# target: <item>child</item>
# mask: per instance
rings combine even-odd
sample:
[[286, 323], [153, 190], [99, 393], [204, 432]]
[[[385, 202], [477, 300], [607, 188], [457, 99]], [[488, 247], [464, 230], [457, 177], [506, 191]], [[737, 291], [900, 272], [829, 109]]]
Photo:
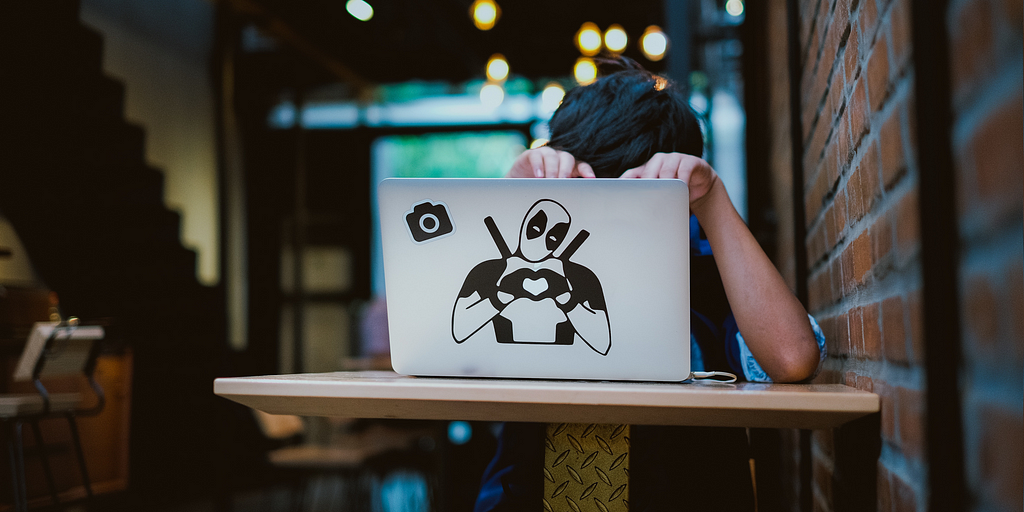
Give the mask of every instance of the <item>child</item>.
[[[624, 58], [608, 63], [616, 69], [590, 85], [570, 90], [550, 121], [551, 138], [547, 146], [526, 151], [516, 159], [507, 177], [569, 178], [678, 178], [688, 183], [691, 218], [691, 349], [693, 370], [729, 370], [751, 381], [797, 382], [813, 377], [824, 357], [824, 339], [735, 210], [719, 177], [701, 157], [704, 137], [682, 91], [671, 82], [647, 72], [633, 61]], [[754, 510], [745, 429], [634, 426], [631, 439], [630, 508], [637, 511], [677, 510], [682, 503], [721, 510]], [[486, 470], [475, 511], [540, 509], [544, 425], [509, 423], [503, 426], [497, 454]]]

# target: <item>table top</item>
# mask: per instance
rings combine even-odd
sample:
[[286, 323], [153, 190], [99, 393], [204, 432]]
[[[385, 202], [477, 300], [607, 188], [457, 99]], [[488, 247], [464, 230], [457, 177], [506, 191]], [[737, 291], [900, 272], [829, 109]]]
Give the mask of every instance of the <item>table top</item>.
[[533, 380], [465, 378], [410, 377], [387, 371], [353, 371], [348, 372], [221, 378], [214, 381], [214, 392], [218, 395], [267, 413], [309, 416], [489, 421], [608, 423], [785, 428], [831, 428], [880, 410], [878, 395], [838, 384], [677, 383]]

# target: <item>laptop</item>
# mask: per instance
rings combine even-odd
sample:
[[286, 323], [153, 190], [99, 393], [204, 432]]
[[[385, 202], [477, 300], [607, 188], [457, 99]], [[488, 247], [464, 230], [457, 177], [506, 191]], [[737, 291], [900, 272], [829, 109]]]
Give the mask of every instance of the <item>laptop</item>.
[[377, 187], [392, 364], [397, 373], [415, 376], [439, 376], [648, 381], [683, 381], [689, 376], [689, 218], [687, 186], [681, 180], [390, 178]]

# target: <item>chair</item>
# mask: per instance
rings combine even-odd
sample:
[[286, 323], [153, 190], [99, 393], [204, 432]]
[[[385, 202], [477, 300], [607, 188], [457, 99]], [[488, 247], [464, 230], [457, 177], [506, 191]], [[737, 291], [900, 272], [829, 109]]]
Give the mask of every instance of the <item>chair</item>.
[[[0, 420], [4, 423], [8, 436], [8, 449], [11, 467], [13, 499], [16, 511], [26, 512], [28, 504], [22, 429], [25, 422], [31, 425], [36, 444], [40, 449], [42, 465], [53, 504], [60, 503], [38, 422], [43, 419], [64, 417], [68, 421], [73, 446], [88, 500], [93, 497], [75, 416], [95, 415], [101, 411], [106, 401], [102, 389], [93, 377], [99, 346], [98, 341], [105, 336], [101, 326], [80, 326], [74, 317], [65, 322], [43, 322], [35, 324], [13, 374], [13, 382], [33, 382], [36, 393], [11, 393], [0, 395]], [[95, 403], [88, 407], [82, 407], [86, 402], [82, 393], [50, 393], [43, 383], [44, 379], [75, 377], [80, 375], [85, 377], [95, 396]]]

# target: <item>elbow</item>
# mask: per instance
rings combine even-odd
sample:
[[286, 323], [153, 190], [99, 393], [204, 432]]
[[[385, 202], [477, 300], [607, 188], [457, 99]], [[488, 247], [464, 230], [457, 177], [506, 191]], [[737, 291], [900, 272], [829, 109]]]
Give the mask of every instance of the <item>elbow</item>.
[[814, 376], [820, 362], [820, 350], [816, 340], [812, 334], [808, 340], [803, 340], [799, 345], [799, 349], [793, 351], [789, 356], [779, 361], [778, 368], [769, 373], [773, 381], [780, 383], [793, 383], [805, 381]]

